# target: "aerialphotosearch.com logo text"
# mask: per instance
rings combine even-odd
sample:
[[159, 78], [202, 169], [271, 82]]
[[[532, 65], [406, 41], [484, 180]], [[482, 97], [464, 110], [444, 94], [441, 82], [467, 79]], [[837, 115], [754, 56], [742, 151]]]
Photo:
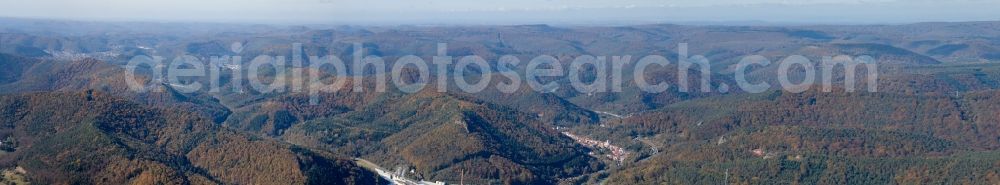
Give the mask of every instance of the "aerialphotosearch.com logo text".
[[[633, 55], [603, 56], [580, 55], [569, 61], [568, 69], [564, 69], [564, 62], [551, 55], [538, 55], [523, 64], [522, 58], [512, 55], [503, 55], [491, 63], [482, 57], [474, 55], [455, 57], [449, 56], [447, 44], [441, 42], [437, 46], [437, 55], [430, 57], [431, 63], [418, 56], [412, 55], [398, 57], [386, 74], [387, 62], [381, 56], [365, 55], [362, 44], [354, 43], [350, 67], [337, 55], [303, 57], [302, 43], [293, 43], [290, 64], [285, 56], [258, 55], [247, 62], [240, 56], [211, 56], [206, 61], [190, 55], [178, 56], [167, 62], [164, 57], [142, 55], [131, 58], [125, 68], [132, 78], [127, 78], [129, 89], [140, 92], [161, 91], [160, 85], [166, 85], [182, 93], [191, 93], [206, 90], [203, 82], [208, 81], [207, 92], [220, 92], [223, 86], [231, 87], [234, 92], [243, 92], [245, 80], [253, 91], [263, 93], [286, 92], [300, 93], [305, 92], [311, 94], [310, 103], [316, 104], [319, 93], [331, 93], [340, 91], [350, 79], [354, 92], [370, 91], [363, 86], [365, 80], [375, 80], [374, 92], [386, 92], [387, 76], [399, 91], [413, 93], [423, 90], [434, 77], [438, 92], [448, 92], [449, 76], [457, 88], [466, 93], [477, 93], [492, 87], [503, 93], [513, 93], [524, 87], [523, 82], [532, 90], [544, 93], [555, 92], [565, 80], [551, 80], [545, 81], [540, 79], [568, 79], [571, 88], [580, 93], [623, 92], [626, 70], [631, 70], [631, 81], [635, 87], [647, 93], [661, 93], [669, 90], [671, 85], [677, 85], [676, 91], [692, 92], [688, 78], [697, 74], [700, 86], [695, 91], [712, 92], [712, 69], [708, 59], [702, 55], [688, 56], [688, 43], [679, 43], [678, 48], [677, 64], [660, 55], [649, 55], [633, 60]], [[775, 75], [781, 89], [790, 92], [803, 92], [815, 86], [817, 69], [821, 75], [822, 90], [829, 93], [832, 89], [834, 68], [839, 67], [843, 68], [843, 88], [849, 92], [855, 91], [855, 77], [859, 67], [864, 67], [867, 89], [871, 93], [877, 91], [878, 68], [873, 58], [868, 56], [824, 56], [818, 66], [805, 56], [791, 55], [779, 60], [776, 73], [767, 75]], [[771, 59], [758, 55], [750, 55], [742, 58], [733, 68], [733, 79], [740, 91], [751, 93], [760, 93], [774, 88], [767, 80], [748, 80], [748, 72], [752, 68], [762, 68], [772, 65]], [[664, 81], [655, 82], [647, 69], [654, 66], [663, 67], [676, 66], [676, 84], [669, 84]], [[138, 69], [144, 69], [152, 79], [141, 82], [136, 78]], [[234, 43], [230, 49], [235, 53], [241, 53], [244, 49], [241, 43]], [[724, 93], [729, 91], [729, 84], [717, 84], [716, 90]], [[317, 72], [321, 68], [335, 76], [332, 81]], [[469, 83], [468, 76], [477, 76], [477, 82]], [[497, 83], [491, 83], [495, 76], [505, 78]], [[261, 76], [269, 76], [270, 82], [262, 81]], [[288, 79], [305, 79], [297, 84]], [[288, 70], [292, 68], [313, 69], [309, 70]], [[582, 72], [591, 78], [585, 81]], [[222, 81], [223, 74], [229, 79]], [[431, 75], [431, 66], [436, 74]], [[411, 79], [416, 72], [416, 80]], [[272, 70], [263, 70], [266, 66]], [[474, 67], [479, 70], [470, 71]]]

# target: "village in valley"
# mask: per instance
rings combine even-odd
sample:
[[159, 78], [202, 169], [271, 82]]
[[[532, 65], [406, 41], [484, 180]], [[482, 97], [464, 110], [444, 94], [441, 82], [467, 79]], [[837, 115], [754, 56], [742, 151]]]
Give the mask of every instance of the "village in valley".
[[[613, 145], [607, 140], [603, 142], [580, 136], [575, 135], [568, 132], [562, 132], [562, 134], [572, 139], [578, 143], [592, 149], [599, 150], [606, 150], [610, 152], [610, 154], [605, 154], [604, 156], [618, 163], [620, 166], [631, 153], [626, 151], [623, 148]], [[593, 152], [590, 152], [589, 155], [597, 155]]]

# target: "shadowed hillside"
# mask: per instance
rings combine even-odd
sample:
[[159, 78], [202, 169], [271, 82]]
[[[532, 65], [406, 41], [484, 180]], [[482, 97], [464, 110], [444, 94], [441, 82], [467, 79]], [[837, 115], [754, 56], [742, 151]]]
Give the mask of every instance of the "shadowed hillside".
[[74, 93], [38, 93], [22, 95], [5, 95], [0, 99], [3, 127], [0, 133], [13, 139], [17, 146], [0, 157], [3, 167], [23, 167], [31, 181], [42, 183], [95, 183], [99, 184], [152, 183], [230, 184], [309, 183], [371, 184], [380, 180], [372, 173], [355, 166], [351, 160], [226, 130], [216, 126], [208, 119], [187, 112], [153, 108], [115, 98], [97, 90]]

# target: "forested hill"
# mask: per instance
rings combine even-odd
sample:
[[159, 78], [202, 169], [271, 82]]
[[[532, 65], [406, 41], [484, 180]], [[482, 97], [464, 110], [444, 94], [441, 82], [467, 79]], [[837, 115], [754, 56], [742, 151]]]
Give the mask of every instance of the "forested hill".
[[99, 91], [88, 90], [80, 92], [50, 93], [34, 93], [19, 95], [3, 95], [0, 99], [0, 121], [3, 125], [0, 132], [8, 138], [4, 143], [4, 151], [0, 156], [0, 166], [6, 169], [21, 168], [31, 180], [46, 184], [213, 184], [219, 183], [230, 184], [374, 184], [385, 181], [355, 165], [351, 159], [319, 151], [314, 151], [267, 139], [230, 131], [213, 124], [210, 118], [201, 117], [196, 114], [179, 110], [154, 108], [119, 99]]

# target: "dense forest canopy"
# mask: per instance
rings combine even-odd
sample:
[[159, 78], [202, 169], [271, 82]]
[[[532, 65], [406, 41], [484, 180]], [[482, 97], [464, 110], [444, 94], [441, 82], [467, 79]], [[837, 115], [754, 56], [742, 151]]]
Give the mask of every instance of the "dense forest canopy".
[[[127, 23], [86, 23], [67, 21], [39, 21], [34, 24], [0, 25], [0, 169], [3, 183], [66, 184], [387, 184], [391, 183], [554, 184], [1000, 184], [1000, 56], [1000, 22], [937, 23], [839, 26], [692, 26], [665, 24], [606, 27], [530, 25], [492, 26], [294, 26]], [[388, 83], [385, 92], [371, 91], [380, 85], [374, 67], [344, 73], [303, 64], [259, 68], [260, 80], [310, 88], [309, 76], [328, 83], [346, 79], [335, 92], [286, 91], [260, 92], [250, 85], [252, 79], [232, 78], [250, 73], [246, 66], [258, 55], [293, 56], [296, 46], [307, 56], [346, 55], [358, 50], [385, 58], [387, 68], [408, 54], [431, 61], [440, 51], [453, 56], [478, 55], [491, 65], [490, 70], [502, 72], [496, 65], [505, 54], [526, 61], [502, 67], [524, 72], [532, 56], [549, 55], [567, 71], [574, 70], [589, 83], [602, 78], [597, 67], [571, 67], [577, 56], [634, 56], [622, 67], [634, 67], [641, 56], [661, 55], [674, 63], [624, 73], [621, 85], [622, 91], [579, 92], [567, 75], [537, 78], [555, 86], [553, 90], [537, 91], [525, 81], [511, 92], [493, 87], [514, 82], [507, 73], [480, 74], [487, 69], [471, 67], [458, 74], [450, 68], [423, 76], [418, 69], [403, 69], [400, 81], [411, 83], [429, 78], [426, 88], [411, 92]], [[878, 64], [848, 73], [845, 67], [814, 73], [816, 80], [830, 74], [833, 86], [813, 85], [799, 93], [776, 86], [757, 93], [739, 89], [738, 72], [754, 83], [780, 84], [779, 72], [800, 80], [811, 77], [802, 69], [822, 66], [817, 62], [783, 71], [779, 64], [793, 54], [818, 62], [825, 56], [869, 56]], [[176, 56], [193, 56], [206, 66], [220, 68], [218, 76], [187, 77], [175, 82], [156, 81], [155, 65], [131, 70], [127, 65], [134, 56]], [[468, 93], [451, 84], [456, 76], [474, 82], [488, 76], [493, 79], [482, 92]], [[706, 71], [682, 67], [680, 50], [707, 59]], [[741, 56], [758, 55], [773, 63], [737, 70]], [[643, 92], [636, 81], [672, 84], [663, 92]], [[218, 89], [205, 88], [189, 92], [179, 86], [196, 83], [220, 85]], [[242, 57], [236, 63], [211, 63], [213, 57]], [[856, 74], [855, 91], [847, 91], [848, 74]], [[129, 86], [134, 80], [151, 91], [136, 91]], [[76, 25], [72, 31], [48, 31], [64, 25]], [[877, 72], [877, 82], [865, 81], [869, 71]], [[447, 49], [439, 51], [438, 43], [447, 43]], [[685, 82], [693, 91], [680, 90]]]

